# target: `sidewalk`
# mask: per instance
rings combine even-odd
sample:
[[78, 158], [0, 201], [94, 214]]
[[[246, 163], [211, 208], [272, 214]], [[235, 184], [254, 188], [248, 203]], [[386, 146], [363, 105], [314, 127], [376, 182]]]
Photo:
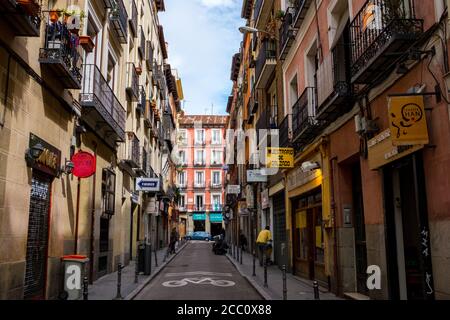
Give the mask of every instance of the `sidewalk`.
[[[253, 272], [253, 259], [252, 255], [243, 251], [242, 264], [230, 254], [226, 255], [236, 268], [255, 288], [266, 300], [283, 300], [283, 278], [281, 269], [277, 265], [267, 266], [267, 281], [268, 287], [264, 287], [264, 268], [260, 267], [258, 259], [256, 259], [255, 266], [255, 272], [256, 276], [252, 276]], [[286, 272], [287, 300], [314, 300], [314, 291], [312, 281], [301, 279], [295, 276], [291, 273]], [[329, 292], [324, 287], [319, 287], [319, 299], [322, 300], [343, 300], [342, 299]]]
[[[159, 250], [156, 252], [158, 265], [156, 268], [154, 252], [152, 252], [152, 256], [151, 275], [138, 274], [138, 283], [134, 283], [135, 277], [135, 260], [131, 261], [126, 267], [122, 269], [121, 284], [121, 295], [124, 300], [128, 300], [131, 299], [151, 281], [165, 266], [169, 262], [186, 246], [187, 242], [180, 242], [175, 254], [170, 255], [164, 263], [164, 257], [167, 251], [167, 247]], [[116, 271], [100, 278], [91, 285], [88, 286], [88, 300], [112, 300], [116, 298], [117, 292], [117, 286], [118, 272]]]

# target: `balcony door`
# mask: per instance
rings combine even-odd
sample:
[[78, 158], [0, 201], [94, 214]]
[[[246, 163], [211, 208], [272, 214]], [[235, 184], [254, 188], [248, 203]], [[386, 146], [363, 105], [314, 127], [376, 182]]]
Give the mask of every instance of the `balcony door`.
[[204, 206], [204, 196], [202, 195], [196, 195], [195, 198], [195, 206], [196, 211], [202, 211]]

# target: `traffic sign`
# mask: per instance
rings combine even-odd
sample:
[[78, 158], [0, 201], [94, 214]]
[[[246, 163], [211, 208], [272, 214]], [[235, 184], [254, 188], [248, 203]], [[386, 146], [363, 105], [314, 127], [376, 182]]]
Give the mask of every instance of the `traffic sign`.
[[136, 181], [136, 185], [135, 190], [138, 191], [157, 192], [159, 192], [161, 187], [160, 180], [159, 178], [137, 178]]

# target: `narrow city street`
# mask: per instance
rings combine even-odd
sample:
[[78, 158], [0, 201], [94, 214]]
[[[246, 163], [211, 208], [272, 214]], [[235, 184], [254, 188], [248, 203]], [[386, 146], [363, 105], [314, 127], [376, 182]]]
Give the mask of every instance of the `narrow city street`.
[[239, 273], [225, 256], [216, 255], [211, 251], [212, 242], [196, 241], [191, 241], [161, 272], [158, 276], [153, 279], [135, 298], [135, 300], [261, 300], [262, 298], [252, 286]]

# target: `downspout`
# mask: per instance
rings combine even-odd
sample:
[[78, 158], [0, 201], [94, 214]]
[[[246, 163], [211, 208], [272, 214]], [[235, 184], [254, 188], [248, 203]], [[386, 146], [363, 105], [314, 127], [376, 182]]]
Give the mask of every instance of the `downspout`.
[[74, 243], [75, 241], [74, 248], [74, 253], [75, 255], [78, 254], [78, 238], [79, 216], [80, 198], [80, 178], [78, 178], [77, 181], [77, 194], [76, 213], [75, 232], [75, 236]]
[[[95, 213], [95, 209], [96, 187], [96, 172], [93, 176], [93, 184], [92, 197], [92, 201], [91, 224], [90, 245], [90, 284], [94, 283], [93, 282], [94, 256], [94, 235]], [[93, 145], [94, 156], [97, 164], [97, 144], [94, 140]]]
[[336, 210], [335, 196], [334, 187], [334, 165], [337, 159], [336, 156], [330, 159], [330, 184], [331, 188], [330, 192], [331, 202], [331, 216], [333, 223], [333, 228], [334, 256], [334, 272], [336, 280], [336, 295], [340, 295], [340, 275], [338, 267], [338, 242], [337, 233]]

